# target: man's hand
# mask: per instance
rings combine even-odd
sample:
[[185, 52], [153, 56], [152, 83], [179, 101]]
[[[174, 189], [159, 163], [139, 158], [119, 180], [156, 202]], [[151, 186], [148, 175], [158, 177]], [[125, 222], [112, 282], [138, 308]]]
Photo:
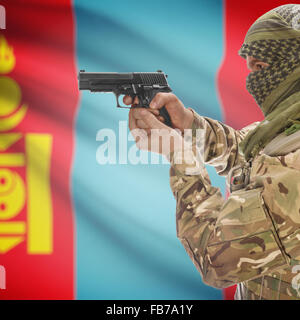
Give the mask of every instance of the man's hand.
[[[150, 110], [156, 115], [158, 119], [162, 122], [165, 120], [160, 116], [158, 114], [159, 109], [165, 106], [169, 114], [174, 128], [176, 128], [183, 132], [184, 129], [190, 129], [192, 125], [193, 119], [193, 112], [190, 110], [184, 107], [183, 103], [172, 93], [166, 93], [160, 92], [155, 95], [150, 104]], [[133, 103], [131, 96], [125, 96], [123, 100], [124, 104], [129, 105], [134, 103], [138, 103], [137, 97]], [[145, 129], [151, 129], [141, 118], [137, 123], [138, 128]]]
[[179, 129], [173, 129], [159, 121], [155, 110], [151, 112], [150, 109], [142, 108], [131, 108], [129, 112], [129, 126], [131, 133], [135, 140], [136, 144], [139, 149], [157, 153], [164, 155], [168, 159], [171, 152], [184, 149], [183, 139], [180, 133]]

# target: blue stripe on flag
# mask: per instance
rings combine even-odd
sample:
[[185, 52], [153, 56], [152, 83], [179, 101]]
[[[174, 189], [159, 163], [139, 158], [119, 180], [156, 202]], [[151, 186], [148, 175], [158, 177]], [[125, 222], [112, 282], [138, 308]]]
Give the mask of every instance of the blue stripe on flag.
[[[96, 134], [100, 129], [109, 128], [118, 133], [119, 120], [127, 121], [128, 109], [115, 109], [115, 97], [111, 94], [101, 95], [83, 91], [76, 123], [76, 148], [72, 179], [72, 188], [76, 215], [77, 253], [77, 299], [222, 299], [222, 291], [204, 285], [199, 274], [176, 236], [175, 215], [175, 201], [169, 186], [169, 165], [121, 165], [99, 165], [96, 161], [96, 151], [101, 143], [96, 141]], [[161, 0], [146, 1], [134, 0], [108, 0], [94, 1], [74, 0], [77, 35], [77, 55], [78, 69], [84, 69], [91, 72], [148, 72], [160, 69], [169, 74], [168, 81], [175, 94], [188, 106], [192, 107], [201, 114], [222, 121], [221, 107], [218, 103], [215, 84], [216, 72], [221, 62], [223, 50], [222, 1], [207, 1], [191, 0], [187, 1]], [[213, 184], [220, 187], [224, 195], [225, 189], [224, 178], [218, 177], [212, 168], [208, 168]], [[134, 143], [128, 142], [128, 150]]]

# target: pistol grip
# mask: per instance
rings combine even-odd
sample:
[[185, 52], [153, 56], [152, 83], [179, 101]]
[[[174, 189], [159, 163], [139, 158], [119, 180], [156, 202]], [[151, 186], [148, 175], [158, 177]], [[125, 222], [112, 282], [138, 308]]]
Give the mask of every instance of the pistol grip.
[[160, 115], [161, 116], [164, 118], [164, 124], [165, 124], [170, 127], [172, 127], [172, 124], [170, 116], [166, 108], [164, 107], [163, 107], [159, 109]]

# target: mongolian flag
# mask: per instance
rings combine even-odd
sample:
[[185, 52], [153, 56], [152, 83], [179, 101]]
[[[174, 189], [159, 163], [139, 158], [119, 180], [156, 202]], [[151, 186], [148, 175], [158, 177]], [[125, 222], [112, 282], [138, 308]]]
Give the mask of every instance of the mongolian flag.
[[[250, 26], [261, 15], [272, 8], [289, 2], [275, 0], [240, 2], [233, 0], [187, 0], [183, 1], [95, 0], [9, 0], [0, 2], [0, 299], [182, 299], [186, 300], [217, 299], [232, 299], [234, 288], [219, 290], [203, 284], [200, 276], [176, 236], [175, 215], [175, 201], [169, 186], [169, 165], [161, 163], [129, 162], [128, 152], [137, 152], [127, 124], [128, 110], [115, 108], [116, 102], [113, 95], [97, 95], [87, 92], [79, 93], [77, 76], [80, 69], [92, 72], [150, 72], [160, 69], [167, 73], [169, 83], [173, 91], [186, 105], [195, 109], [199, 114], [219, 120], [237, 129], [264, 118], [245, 88], [245, 81], [248, 71], [244, 61], [237, 53]], [[98, 163], [97, 154], [105, 142], [99, 133], [103, 129], [109, 130], [116, 139], [114, 154], [116, 163]], [[207, 167], [213, 184], [227, 196], [224, 178], [218, 176], [213, 168]]]

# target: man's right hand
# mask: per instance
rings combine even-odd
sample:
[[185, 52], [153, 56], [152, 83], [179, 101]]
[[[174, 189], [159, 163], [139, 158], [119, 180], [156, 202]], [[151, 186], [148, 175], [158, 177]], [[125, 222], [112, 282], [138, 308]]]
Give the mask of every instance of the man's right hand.
[[[172, 93], [166, 93], [160, 92], [155, 95], [151, 102], [149, 111], [153, 111], [155, 115], [159, 109], [165, 106], [170, 116], [173, 126], [173, 128], [177, 128], [183, 132], [184, 129], [190, 129], [192, 125], [194, 116], [192, 111], [184, 107], [183, 103]], [[137, 96], [133, 102], [131, 96], [125, 96], [123, 99], [124, 104], [129, 105], [138, 103]], [[141, 120], [139, 120], [138, 124], [141, 129], [148, 129], [148, 125]], [[158, 116], [158, 119], [163, 122], [165, 122], [161, 116]]]

